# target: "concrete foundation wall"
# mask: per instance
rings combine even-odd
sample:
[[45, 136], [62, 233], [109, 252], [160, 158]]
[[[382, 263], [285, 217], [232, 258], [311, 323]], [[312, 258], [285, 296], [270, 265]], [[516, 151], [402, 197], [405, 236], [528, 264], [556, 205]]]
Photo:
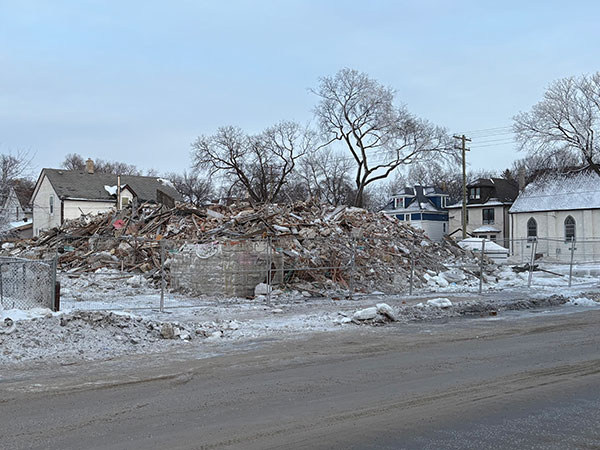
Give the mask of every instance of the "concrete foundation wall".
[[[254, 289], [256, 285], [265, 281], [267, 277], [267, 242], [242, 242], [235, 242], [200, 244], [186, 244], [178, 248], [170, 256], [170, 270], [171, 288], [180, 289], [198, 294], [246, 297], [254, 295]], [[273, 272], [275, 270], [277, 255], [273, 255]]]

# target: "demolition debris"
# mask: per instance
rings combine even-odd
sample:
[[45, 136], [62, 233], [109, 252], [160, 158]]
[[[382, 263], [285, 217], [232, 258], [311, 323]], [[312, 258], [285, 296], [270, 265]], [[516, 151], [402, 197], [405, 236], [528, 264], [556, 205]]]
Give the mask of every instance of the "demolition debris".
[[[181, 205], [171, 208], [147, 204], [93, 216], [84, 215], [29, 241], [3, 247], [3, 253], [13, 256], [36, 258], [58, 256], [58, 268], [71, 276], [110, 269], [142, 274], [158, 283], [164, 271], [169, 287], [185, 290], [253, 297], [255, 287], [262, 282], [295, 288], [310, 293], [337, 290], [369, 291], [374, 289], [396, 291], [407, 286], [413, 266], [415, 286], [426, 284], [436, 274], [447, 270], [447, 265], [457, 263], [476, 265], [479, 260], [468, 250], [463, 250], [450, 240], [437, 243], [427, 238], [422, 231], [406, 225], [387, 215], [345, 206], [333, 207], [310, 202], [299, 202], [289, 205], [267, 205], [255, 208], [245, 204], [232, 206], [216, 205], [200, 208]], [[214, 276], [211, 281], [195, 286], [193, 281], [205, 276]]]

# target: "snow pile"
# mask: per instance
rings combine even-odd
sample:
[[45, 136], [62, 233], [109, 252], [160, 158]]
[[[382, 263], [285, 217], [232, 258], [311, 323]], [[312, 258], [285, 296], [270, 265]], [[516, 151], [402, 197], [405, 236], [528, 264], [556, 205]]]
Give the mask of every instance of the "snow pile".
[[108, 358], [124, 354], [132, 354], [160, 350], [194, 340], [206, 340], [210, 341], [222, 338], [239, 329], [240, 325], [237, 321], [209, 322], [200, 323], [192, 321], [181, 323], [177, 321], [165, 322], [124, 313], [97, 311], [73, 311], [75, 312], [52, 315], [50, 312], [43, 316], [31, 317], [26, 320], [14, 321], [8, 318], [0, 326], [0, 345], [2, 349], [0, 356], [0, 362], [56, 359], [60, 360], [79, 359], [91, 360]]
[[570, 306], [577, 306], [596, 307], [600, 307], [600, 302], [597, 301], [593, 299], [586, 297], [579, 297], [577, 298], [572, 298], [568, 300], [565, 304], [565, 305]]
[[8, 318], [16, 322], [26, 320], [31, 320], [37, 318], [47, 317], [51, 317], [53, 314], [51, 310], [47, 308], [34, 308], [26, 310], [18, 309], [13, 309], [3, 310], [0, 305], [0, 320], [3, 321]]
[[352, 319], [345, 322], [352, 322], [358, 324], [364, 323], [373, 324], [380, 324], [388, 322], [393, 322], [397, 320], [394, 310], [387, 303], [380, 303], [375, 306], [356, 311], [352, 316]]
[[458, 244], [461, 248], [480, 252], [483, 246], [482, 242], [485, 241], [485, 245], [484, 250], [485, 253], [495, 253], [508, 254], [508, 249], [505, 248], [487, 239], [479, 238], [468, 238], [460, 241]]
[[452, 306], [452, 302], [447, 298], [435, 298], [437, 299], [432, 299], [427, 301], [427, 305], [442, 308], [448, 308]]

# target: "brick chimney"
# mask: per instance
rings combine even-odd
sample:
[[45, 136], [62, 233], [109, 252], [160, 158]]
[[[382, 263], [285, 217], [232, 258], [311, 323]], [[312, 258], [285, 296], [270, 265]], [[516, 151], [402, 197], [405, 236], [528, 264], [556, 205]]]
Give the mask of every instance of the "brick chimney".
[[89, 174], [93, 174], [94, 172], [94, 163], [92, 159], [90, 158], [88, 158], [86, 162], [86, 170]]

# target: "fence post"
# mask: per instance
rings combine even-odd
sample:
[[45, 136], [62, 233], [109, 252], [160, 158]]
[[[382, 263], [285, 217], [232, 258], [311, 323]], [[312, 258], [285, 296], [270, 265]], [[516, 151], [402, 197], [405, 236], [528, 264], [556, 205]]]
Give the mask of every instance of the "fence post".
[[520, 253], [521, 263], [522, 265], [524, 262], [524, 242], [522, 239], [520, 242], [521, 249]]
[[570, 258], [569, 278], [568, 286], [571, 287], [572, 283], [573, 266], [574, 256], [574, 250], [575, 240], [574, 237], [571, 241]]
[[159, 310], [161, 313], [164, 312], [164, 306], [165, 284], [165, 251], [164, 242], [162, 239], [159, 241], [160, 245], [160, 252], [161, 274], [161, 288], [160, 301]]
[[530, 262], [528, 280], [528, 288], [532, 287], [531, 286], [535, 257], [537, 246], [537, 238], [533, 238], [533, 240], [531, 246], [532, 249]]
[[485, 245], [485, 238], [482, 238], [482, 242], [480, 260], [480, 267], [479, 288], [479, 294], [482, 294], [483, 276], [484, 257]]
[[409, 295], [411, 295], [412, 297], [413, 291], [414, 272], [415, 266], [414, 258], [413, 256], [411, 252], [410, 259], [410, 268], [409, 287]]
[[354, 236], [351, 237], [352, 241], [352, 251], [350, 265], [350, 269], [349, 292], [349, 299], [353, 301], [354, 285], [354, 281], [355, 283], [354, 276], [355, 269], [356, 253], [356, 240]]
[[271, 238], [269, 235], [267, 238], [267, 278], [266, 276], [267, 287], [266, 302], [269, 307], [271, 304], [271, 280], [272, 258], [272, 245]]
[[57, 255], [52, 259], [51, 270], [51, 277], [52, 305], [51, 309], [56, 312], [59, 310], [59, 303], [57, 297], [60, 291], [57, 294], [57, 269], [58, 257]]

